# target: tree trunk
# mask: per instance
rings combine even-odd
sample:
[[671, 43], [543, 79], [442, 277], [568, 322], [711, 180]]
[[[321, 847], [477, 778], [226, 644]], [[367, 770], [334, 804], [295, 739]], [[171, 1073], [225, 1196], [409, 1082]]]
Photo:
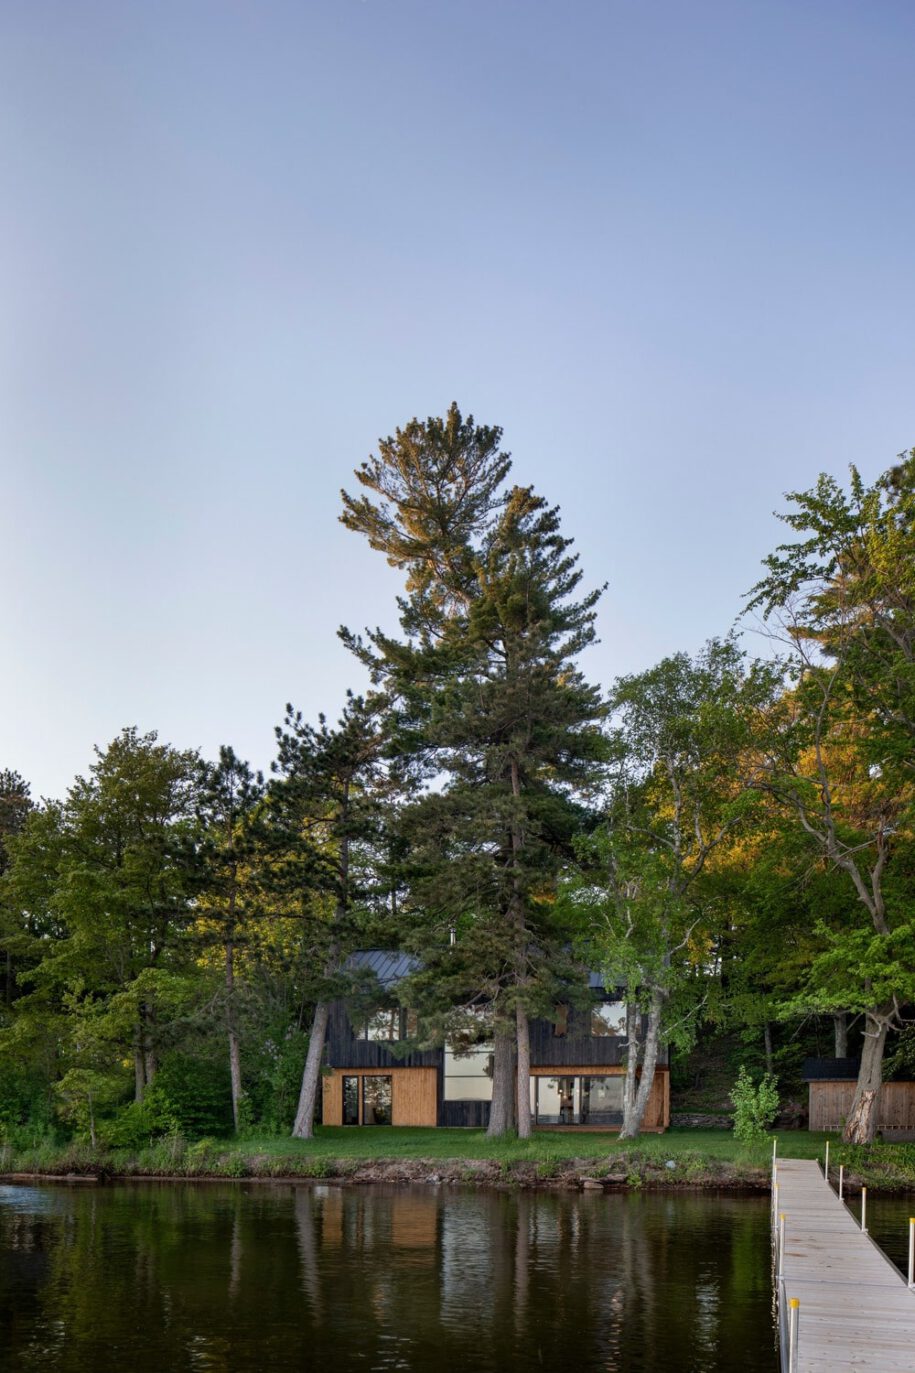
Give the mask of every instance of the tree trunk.
[[517, 1132], [519, 1138], [530, 1138], [532, 1130], [530, 1103], [530, 1044], [529, 1023], [525, 1008], [518, 1001], [516, 1009], [517, 1067], [516, 1077], [517, 1085], [516, 1109], [517, 1113]]
[[642, 1057], [641, 1072], [632, 1113], [631, 1127], [627, 1130], [625, 1123], [619, 1138], [638, 1138], [647, 1105], [654, 1083], [659, 1045], [660, 1026], [664, 997], [660, 991], [655, 991], [652, 995]]
[[637, 1074], [639, 1062], [641, 1017], [638, 1006], [631, 1001], [627, 1003], [627, 1048], [626, 1069], [623, 1086], [623, 1122], [620, 1137], [633, 1137], [639, 1132], [635, 1121], [635, 1107], [637, 1087]]
[[848, 1030], [846, 1013], [842, 1012], [833, 1016], [835, 1049], [834, 1056], [838, 1059], [848, 1058]]
[[860, 1068], [853, 1102], [843, 1131], [843, 1142], [862, 1144], [873, 1142], [876, 1133], [882, 1074], [882, 1064], [887, 1028], [886, 1019], [882, 1016], [868, 1014], [866, 1018]]
[[153, 1013], [148, 1004], [144, 1003], [140, 1005], [140, 1042], [143, 1058], [144, 1075], [146, 1088], [151, 1086], [157, 1071], [157, 1053], [154, 1036], [155, 1018]]
[[494, 1055], [491, 1105], [487, 1136], [496, 1137], [506, 1134], [515, 1127], [514, 1099], [515, 1095], [515, 1037], [507, 1027], [497, 1025], [494, 1034]]
[[143, 1054], [141, 1031], [137, 1031], [134, 1042], [135, 1093], [135, 1102], [142, 1103], [144, 1098], [146, 1081], [144, 1052]]
[[320, 1000], [315, 1007], [298, 1105], [292, 1132], [293, 1137], [307, 1139], [313, 1137], [315, 1107], [324, 1049], [329, 1010], [329, 1003]]
[[771, 1076], [774, 1075], [772, 1034], [770, 1022], [766, 1021], [763, 1028], [764, 1032], [764, 1048], [766, 1067], [766, 1073]]
[[232, 1105], [234, 1126], [236, 1134], [240, 1127], [242, 1084], [240, 1054], [240, 1041], [236, 1030], [234, 996], [234, 943], [231, 937], [226, 942], [225, 957], [226, 1012]]

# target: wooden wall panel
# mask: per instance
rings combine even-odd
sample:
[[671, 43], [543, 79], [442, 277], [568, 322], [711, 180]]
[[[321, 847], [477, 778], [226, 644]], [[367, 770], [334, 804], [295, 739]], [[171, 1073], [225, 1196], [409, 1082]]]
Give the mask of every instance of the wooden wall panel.
[[438, 1105], [437, 1100], [437, 1072], [433, 1067], [396, 1070], [392, 1073], [393, 1081], [393, 1125], [433, 1126], [437, 1124]]
[[[833, 1131], [842, 1129], [851, 1108], [855, 1090], [855, 1082], [847, 1080], [822, 1080], [809, 1082], [809, 1129], [815, 1131]], [[878, 1129], [915, 1130], [915, 1082], [887, 1082], [882, 1085], [878, 1113]]]
[[[358, 1071], [334, 1070], [323, 1078], [324, 1104], [322, 1119], [325, 1125], [342, 1125], [342, 1080], [345, 1075], [359, 1077], [388, 1076], [392, 1078], [392, 1125], [433, 1126], [437, 1125], [437, 1070], [431, 1067], [417, 1068], [362, 1068]], [[362, 1109], [362, 1084], [360, 1080], [359, 1086], [360, 1124]]]
[[342, 1125], [342, 1076], [336, 1073], [322, 1075], [322, 1123], [326, 1125]]
[[669, 1073], [656, 1071], [643, 1119], [643, 1128], [647, 1130], [664, 1130], [669, 1123]]

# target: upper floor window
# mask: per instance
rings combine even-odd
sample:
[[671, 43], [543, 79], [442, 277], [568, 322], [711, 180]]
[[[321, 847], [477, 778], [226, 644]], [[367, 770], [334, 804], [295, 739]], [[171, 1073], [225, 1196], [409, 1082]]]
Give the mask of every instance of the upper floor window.
[[569, 1011], [568, 1005], [562, 1004], [554, 1006], [553, 1019], [553, 1037], [566, 1037], [568, 1033]]
[[618, 1001], [597, 1003], [593, 1006], [591, 1012], [591, 1036], [596, 1037], [626, 1037], [626, 1003]]
[[398, 1007], [378, 1009], [358, 1028], [357, 1037], [363, 1040], [375, 1042], [392, 1042], [417, 1035], [417, 1017], [415, 1012]]

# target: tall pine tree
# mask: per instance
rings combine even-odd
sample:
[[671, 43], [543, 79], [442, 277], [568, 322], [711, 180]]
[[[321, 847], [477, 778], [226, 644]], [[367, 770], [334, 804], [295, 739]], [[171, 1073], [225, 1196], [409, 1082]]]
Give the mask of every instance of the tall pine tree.
[[419, 893], [426, 910], [424, 961], [463, 967], [459, 980], [475, 978], [486, 992], [495, 1035], [496, 1059], [491, 1131], [503, 1130], [509, 1122], [510, 1054], [515, 1047], [517, 1128], [523, 1137], [531, 1132], [528, 1018], [551, 996], [566, 939], [555, 918], [554, 886], [581, 816], [576, 799], [593, 785], [602, 753], [600, 696], [578, 672], [576, 657], [594, 638], [595, 607], [600, 591], [576, 597], [582, 574], [554, 509], [527, 487], [501, 488], [510, 468], [498, 428], [476, 426], [453, 405], [444, 420], [414, 421], [380, 445], [379, 456], [356, 472], [370, 496], [344, 498], [344, 520], [406, 573], [406, 594], [399, 603], [403, 639], [372, 632], [366, 641], [344, 635], [396, 703], [395, 740], [440, 783], [410, 813], [413, 840], [427, 858]]

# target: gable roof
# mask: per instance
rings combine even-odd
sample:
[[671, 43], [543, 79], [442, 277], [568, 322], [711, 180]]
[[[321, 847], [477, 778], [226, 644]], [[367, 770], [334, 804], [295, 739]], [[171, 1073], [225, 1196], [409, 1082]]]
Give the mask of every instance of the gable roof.
[[[384, 989], [390, 989], [410, 974], [420, 969], [422, 965], [420, 960], [414, 956], [404, 952], [374, 949], [356, 951], [347, 959], [346, 968], [353, 970], [366, 970], [374, 973]], [[609, 995], [619, 992], [622, 988], [605, 989], [604, 981], [601, 975], [594, 971], [588, 971], [588, 989], [604, 992]]]
[[385, 989], [391, 988], [410, 974], [418, 970], [421, 965], [418, 959], [406, 953], [382, 950], [364, 950], [353, 953], [347, 960], [347, 968], [355, 970], [366, 970], [374, 973], [378, 980]]

